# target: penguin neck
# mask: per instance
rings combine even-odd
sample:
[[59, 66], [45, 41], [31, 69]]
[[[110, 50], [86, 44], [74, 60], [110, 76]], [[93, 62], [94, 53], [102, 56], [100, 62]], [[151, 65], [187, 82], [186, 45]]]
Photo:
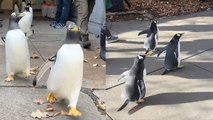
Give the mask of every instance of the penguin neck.
[[137, 62], [138, 64], [138, 60], [135, 60], [131, 68], [130, 69], [130, 75], [135, 75], [138, 69]]
[[17, 24], [19, 23], [14, 20], [10, 20], [9, 26], [9, 30], [20, 29], [19, 25]]
[[139, 76], [143, 75], [144, 68], [144, 64], [142, 63], [140, 62], [142, 61], [135, 61], [133, 65], [130, 70], [130, 74], [133, 75], [141, 75]]

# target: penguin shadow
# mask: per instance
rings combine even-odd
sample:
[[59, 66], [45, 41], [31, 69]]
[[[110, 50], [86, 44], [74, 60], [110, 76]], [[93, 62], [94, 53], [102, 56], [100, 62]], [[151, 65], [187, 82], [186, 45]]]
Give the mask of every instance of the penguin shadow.
[[186, 25], [174, 26], [170, 27], [172, 26], [159, 26], [159, 29], [162, 31], [184, 31], [199, 32], [208, 32], [213, 29], [213, 25], [198, 25], [195, 24], [191, 25]]
[[123, 39], [118, 39], [120, 40], [114, 43], [122, 43], [135, 44], [144, 44], [144, 41], [130, 41]]
[[[68, 101], [64, 99], [61, 99], [59, 100], [53, 104], [50, 104], [57, 110], [61, 110], [65, 112], [69, 112], [69, 110], [70, 110], [67, 106], [69, 102]], [[65, 117], [70, 119], [73, 120], [82, 120], [80, 118], [82, 117], [75, 117], [69, 116], [65, 116]]]
[[144, 102], [139, 104], [135, 106], [127, 112], [129, 113], [130, 115], [134, 113], [147, 106], [162, 105], [168, 105], [181, 104], [195, 102], [210, 100], [212, 100], [213, 98], [213, 92], [177, 92], [173, 93], [162, 93], [151, 96], [146, 97]]

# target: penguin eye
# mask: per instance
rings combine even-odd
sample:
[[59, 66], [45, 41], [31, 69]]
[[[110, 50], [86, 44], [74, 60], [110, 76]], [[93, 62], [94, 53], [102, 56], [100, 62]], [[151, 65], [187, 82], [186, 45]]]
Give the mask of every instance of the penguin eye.
[[177, 35], [178, 36], [180, 36], [179, 32]]

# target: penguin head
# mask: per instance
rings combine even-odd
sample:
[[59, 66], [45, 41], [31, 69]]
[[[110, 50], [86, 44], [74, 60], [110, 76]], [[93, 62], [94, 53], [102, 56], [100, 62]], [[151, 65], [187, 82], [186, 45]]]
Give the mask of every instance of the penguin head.
[[179, 41], [180, 37], [185, 33], [178, 33], [174, 35], [173, 39], [177, 41]]
[[10, 17], [10, 21], [13, 22], [11, 21], [15, 22], [19, 22], [17, 20], [17, 17], [15, 13], [13, 12]]
[[67, 31], [70, 32], [68, 31], [75, 32], [79, 32], [79, 28], [78, 27], [75, 23], [71, 22], [68, 26]]
[[136, 57], [140, 60], [145, 60], [146, 56], [147, 55], [139, 55]]
[[142, 74], [145, 66], [144, 65], [144, 61], [146, 57], [145, 55], [138, 55], [135, 59], [133, 64], [130, 70], [130, 74], [131, 73], [135, 75], [138, 74]]
[[153, 30], [157, 29], [157, 21], [155, 20], [153, 20], [151, 24], [150, 29], [154, 29]]
[[144, 65], [144, 61], [146, 57], [145, 55], [138, 55], [137, 58], [138, 64], [137, 62], [138, 66], [138, 67], [142, 67]]
[[71, 23], [71, 25], [70, 23], [67, 29], [67, 32], [65, 42], [65, 44], [69, 44], [79, 42], [80, 37], [80, 33], [79, 28], [75, 23]]
[[18, 21], [22, 18], [18, 16], [13, 12], [10, 17], [9, 20], [9, 30], [18, 29], [19, 29]]
[[26, 6], [25, 9], [25, 11], [30, 12], [30, 10], [29, 6]]
[[23, 16], [17, 16], [15, 12], [13, 12], [10, 17], [10, 22], [14, 22], [18, 23], [19, 21], [22, 17]]

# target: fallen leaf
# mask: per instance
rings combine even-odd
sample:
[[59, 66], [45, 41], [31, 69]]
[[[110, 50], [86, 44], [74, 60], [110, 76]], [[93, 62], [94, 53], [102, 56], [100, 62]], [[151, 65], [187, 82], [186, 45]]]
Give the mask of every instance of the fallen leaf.
[[48, 116], [48, 112], [42, 112], [39, 110], [35, 111], [37, 112], [33, 112], [31, 113], [31, 117], [36, 118], [40, 118], [38, 119], [50, 117]]
[[31, 76], [32, 75], [36, 75], [37, 73], [38, 72], [30, 71]]
[[97, 105], [98, 109], [105, 111], [106, 109], [106, 105], [104, 101], [100, 101], [98, 98], [97, 102], [98, 104]]
[[49, 105], [46, 106], [46, 111], [51, 112], [49, 111], [53, 111], [56, 110], [52, 107], [54, 106]]
[[84, 59], [84, 63], [88, 63], [89, 61], [86, 59]]
[[61, 115], [61, 112], [58, 112], [54, 114], [53, 117], [60, 115]]
[[96, 64], [93, 64], [93, 67], [98, 67], [100, 65]]
[[101, 66], [105, 68], [106, 66], [107, 65], [103, 65]]
[[97, 55], [93, 57], [95, 58], [93, 59], [98, 59], [99, 57], [99, 55]]
[[44, 104], [44, 101], [41, 99], [36, 99], [38, 100], [34, 100], [34, 104], [35, 103], [39, 105]]
[[68, 116], [69, 115], [68, 112], [62, 110], [60, 113], [61, 115]]
[[31, 57], [29, 58], [34, 59], [39, 59], [40, 58], [37, 54], [36, 52], [33, 52]]
[[30, 71], [36, 71], [36, 73], [39, 69], [38, 65], [37, 67], [30, 68]]

